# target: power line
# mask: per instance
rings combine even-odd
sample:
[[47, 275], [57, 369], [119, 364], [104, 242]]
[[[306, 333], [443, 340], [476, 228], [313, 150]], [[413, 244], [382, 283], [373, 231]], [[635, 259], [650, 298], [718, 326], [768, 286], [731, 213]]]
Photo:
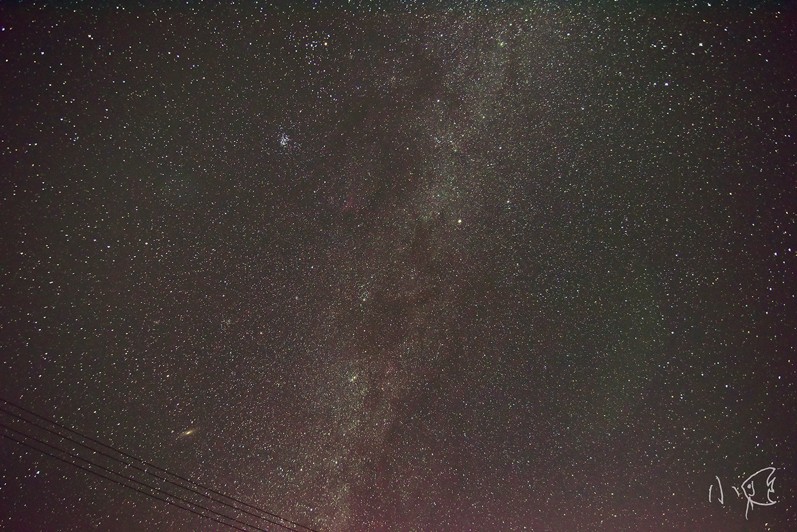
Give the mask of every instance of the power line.
[[[143, 464], [148, 467], [172, 476], [196, 487], [224, 498], [293, 526], [303, 529], [309, 532], [319, 532], [314, 529], [300, 523], [287, 519], [269, 511], [215, 490], [191, 479], [172, 472], [96, 439], [64, 425], [50, 418], [43, 416], [9, 400], [0, 397], [1, 401], [19, 410], [71, 433], [102, 447], [113, 451], [127, 458]], [[234, 509], [296, 532], [301, 532], [280, 523], [274, 523], [265, 517], [253, 514], [251, 512], [200, 493], [203, 496]], [[174, 484], [180, 487], [198, 493], [192, 489]], [[152, 472], [144, 471], [147, 473], [160, 478]], [[82, 443], [78, 443], [88, 448], [90, 447]], [[98, 450], [94, 452], [105, 454]], [[59, 437], [67, 438], [68, 437], [59, 435]], [[121, 461], [117, 458], [110, 458]]]
[[72, 457], [81, 460], [107, 472], [150, 489], [161, 493], [190, 505], [195, 506], [209, 512], [224, 518], [255, 529], [259, 531], [265, 532], [265, 530], [216, 511], [194, 502], [183, 498], [129, 476], [124, 475], [72, 452], [63, 449], [45, 441], [8, 426], [0, 422], [0, 427], [11, 431]]
[[189, 491], [240, 512], [245, 513], [259, 519], [282, 527], [295, 532], [301, 532], [296, 529], [262, 516], [234, 506], [224, 501], [200, 492], [192, 488], [180, 485], [165, 477], [156, 474], [134, 464], [125, 461], [102, 451], [93, 448], [71, 437], [35, 423], [19, 415], [9, 411], [4, 407], [0, 406], [0, 411], [6, 414], [14, 417], [39, 429], [44, 430], [60, 438], [74, 443], [90, 451], [120, 463], [126, 466], [147, 474], [181, 489]]
[[[191, 508], [135, 487], [98, 472], [74, 462], [72, 462], [10, 435], [4, 432], [3, 437], [50, 457], [58, 460], [105, 479], [124, 487], [135, 491], [157, 500], [164, 502], [190, 512], [194, 514], [214, 521], [225, 526], [244, 532], [249, 532], [249, 530], [222, 521], [210, 515], [206, 515]], [[15, 432], [35, 441], [51, 447], [50, 445], [17, 431], [10, 429]], [[82, 460], [96, 466], [91, 461], [80, 458]], [[214, 515], [219, 515], [212, 511], [209, 512]], [[9, 427], [2, 425], [3, 428], [9, 429]]]
[[[54, 420], [41, 415], [11, 401], [0, 397], [1, 401], [19, 410], [94, 443], [153, 469], [165, 473], [206, 491], [225, 498], [251, 509], [279, 520], [292, 526], [312, 532], [319, 532], [314, 529], [258, 507], [236, 498], [225, 494], [185, 477], [169, 471], [152, 463], [143, 460], [94, 438], [81, 433]], [[247, 511], [225, 502], [216, 500], [207, 495], [202, 495], [210, 499], [250, 515], [254, 515]], [[296, 530], [279, 523], [275, 523], [291, 530]], [[268, 520], [267, 518], [255, 515], [259, 519]], [[154, 473], [146, 472], [154, 476]], [[190, 488], [179, 486], [185, 489]]]

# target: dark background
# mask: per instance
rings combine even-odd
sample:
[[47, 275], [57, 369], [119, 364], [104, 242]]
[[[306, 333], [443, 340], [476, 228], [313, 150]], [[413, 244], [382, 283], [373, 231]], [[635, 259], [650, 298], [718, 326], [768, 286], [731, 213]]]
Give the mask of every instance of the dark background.
[[[797, 13], [793, 4], [578, 4], [552, 3], [453, 6], [303, 4], [226, 6], [4, 4], [0, 9], [0, 355], [1, 395], [141, 457], [285, 516], [325, 530], [792, 530], [797, 528], [795, 457], [797, 356], [795, 134]], [[11, 530], [194, 530], [220, 527], [4, 441], [0, 445], [0, 527]], [[767, 465], [776, 467], [775, 506], [746, 509], [730, 487]], [[724, 485], [725, 505], [707, 500], [716, 475]]]

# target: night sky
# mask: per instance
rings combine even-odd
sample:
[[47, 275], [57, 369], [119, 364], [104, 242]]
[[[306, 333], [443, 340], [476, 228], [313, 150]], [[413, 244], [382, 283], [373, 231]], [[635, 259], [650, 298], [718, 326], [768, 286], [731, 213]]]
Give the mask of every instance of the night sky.
[[[358, 3], [205, 5], [6, 3], [0, 9], [0, 387], [1, 396], [172, 471], [319, 530], [797, 530], [797, 142], [797, 7], [787, 3], [646, 5], [626, 2], [474, 4]], [[11, 530], [223, 530], [220, 526], [4, 440], [0, 441], [0, 528]], [[775, 467], [774, 506], [747, 508], [731, 487], [769, 465]], [[724, 490], [724, 503], [708, 497], [718, 478]]]

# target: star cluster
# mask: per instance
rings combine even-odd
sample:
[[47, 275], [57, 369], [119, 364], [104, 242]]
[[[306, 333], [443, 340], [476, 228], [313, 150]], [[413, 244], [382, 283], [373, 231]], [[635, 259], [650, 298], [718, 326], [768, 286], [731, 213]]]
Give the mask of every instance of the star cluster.
[[[34, 3], [0, 7], [0, 241], [1, 395], [169, 469], [321, 530], [629, 530], [794, 529], [797, 525], [793, 463], [797, 409], [795, 267], [797, 263], [795, 175], [795, 8], [784, 3], [727, 7], [705, 2], [644, 6], [633, 3], [500, 3], [272, 4], [211, 5], [189, 2], [182, 7], [144, 4], [56, 5]], [[208, 530], [208, 521], [127, 491], [4, 441], [0, 471], [1, 526], [7, 529]], [[779, 468], [775, 505], [745, 511], [731, 487], [767, 465]], [[706, 500], [715, 476], [725, 480], [725, 504]]]

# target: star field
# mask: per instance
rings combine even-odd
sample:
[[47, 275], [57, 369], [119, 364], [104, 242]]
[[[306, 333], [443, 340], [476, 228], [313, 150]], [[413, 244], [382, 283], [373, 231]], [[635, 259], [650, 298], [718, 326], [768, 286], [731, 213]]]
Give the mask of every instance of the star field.
[[[159, 465], [319, 530], [786, 530], [796, 528], [797, 356], [795, 136], [797, 12], [789, 3], [523, 3], [244, 3], [32, 4], [0, 6], [0, 347], [1, 396]], [[216, 524], [121, 488], [5, 440], [0, 445], [0, 527], [10, 530], [217, 530]], [[746, 509], [731, 487], [769, 465], [777, 468], [773, 506]], [[707, 500], [716, 476], [724, 483], [725, 502]]]

